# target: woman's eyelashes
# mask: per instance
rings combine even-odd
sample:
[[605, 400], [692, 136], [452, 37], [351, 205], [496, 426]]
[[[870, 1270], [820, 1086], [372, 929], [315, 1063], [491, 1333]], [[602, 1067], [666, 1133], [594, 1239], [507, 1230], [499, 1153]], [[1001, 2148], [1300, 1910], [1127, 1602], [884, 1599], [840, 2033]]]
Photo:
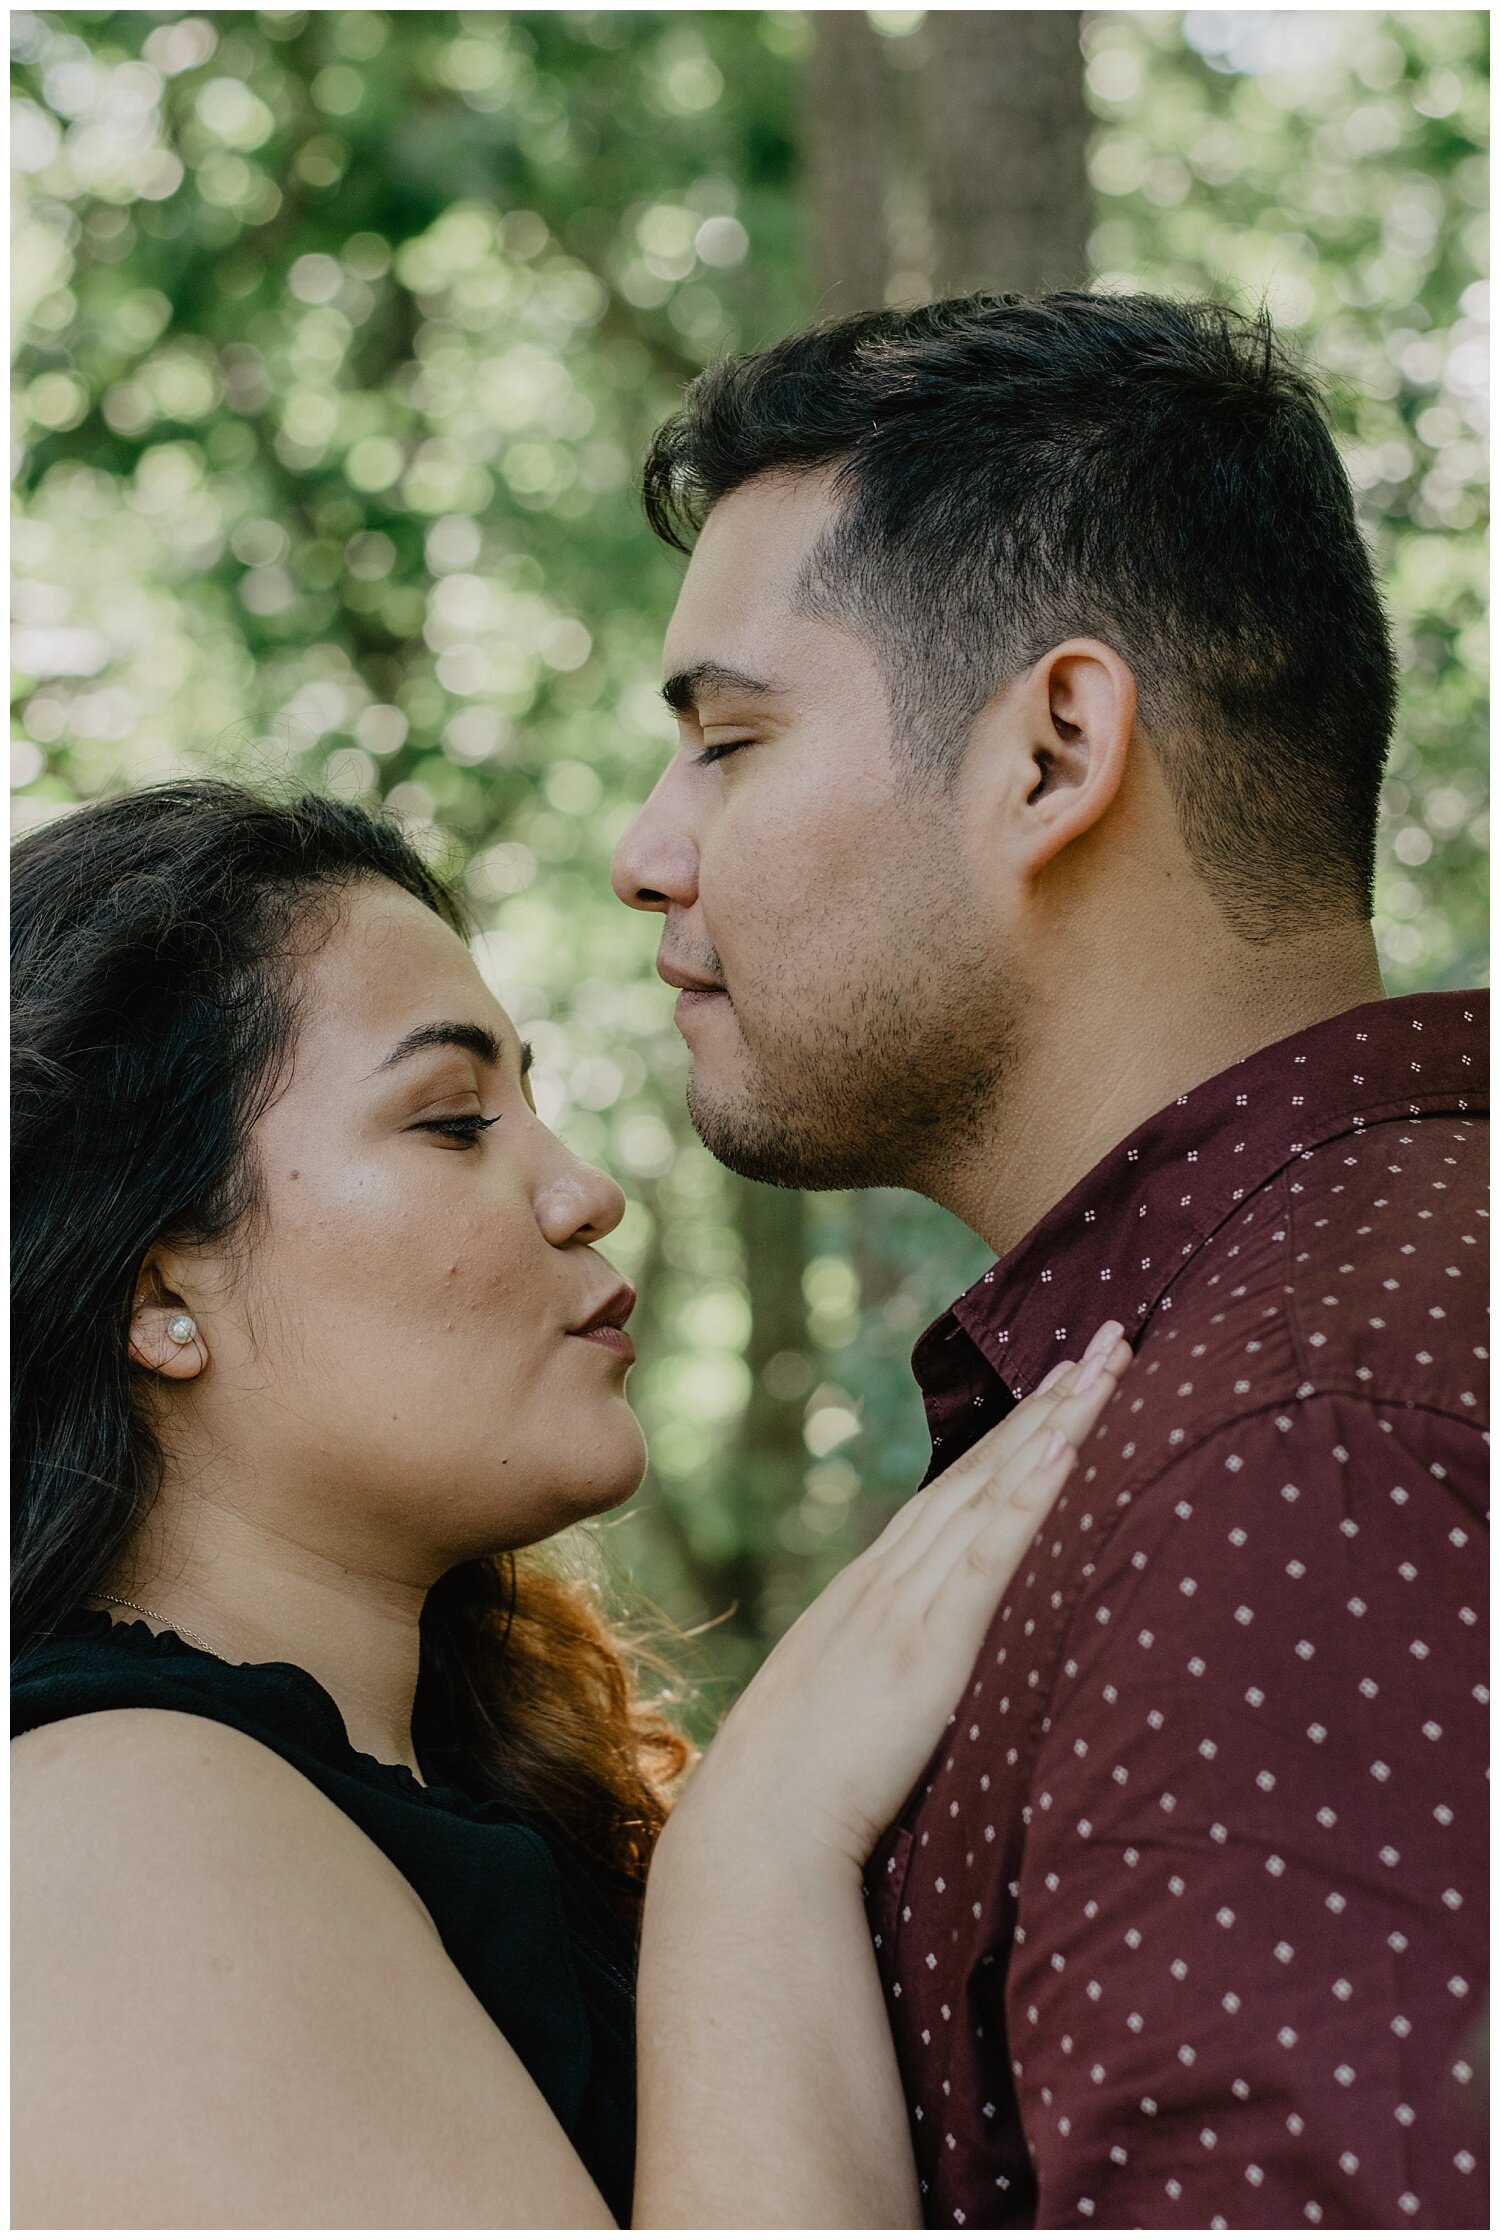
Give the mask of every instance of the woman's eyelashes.
[[744, 738], [707, 744], [695, 758], [700, 767], [713, 765], [736, 751], [753, 743], [750, 739]]
[[463, 1147], [471, 1148], [476, 1146], [482, 1133], [498, 1122], [499, 1114], [488, 1117], [477, 1114], [466, 1114], [413, 1123], [413, 1132], [425, 1132]]

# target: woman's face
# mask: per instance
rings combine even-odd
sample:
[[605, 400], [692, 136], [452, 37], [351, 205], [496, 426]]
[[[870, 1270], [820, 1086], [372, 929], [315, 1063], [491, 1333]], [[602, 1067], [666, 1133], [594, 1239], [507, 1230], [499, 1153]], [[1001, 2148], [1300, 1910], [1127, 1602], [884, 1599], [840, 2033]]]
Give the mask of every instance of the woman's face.
[[613, 1181], [570, 1155], [532, 1109], [517, 1035], [458, 937], [420, 903], [386, 881], [367, 880], [347, 891], [335, 927], [305, 967], [290, 1082], [253, 1130], [250, 1147], [263, 1205], [238, 1249], [172, 1258], [209, 1356], [204, 1374], [176, 1392], [222, 1494], [310, 1551], [425, 1585], [457, 1561], [534, 1541], [628, 1497], [644, 1470], [643, 1435], [624, 1397], [629, 1341], [577, 1333], [601, 1313], [629, 1311], [629, 1288], [593, 1247], [619, 1223], [625, 1202]]

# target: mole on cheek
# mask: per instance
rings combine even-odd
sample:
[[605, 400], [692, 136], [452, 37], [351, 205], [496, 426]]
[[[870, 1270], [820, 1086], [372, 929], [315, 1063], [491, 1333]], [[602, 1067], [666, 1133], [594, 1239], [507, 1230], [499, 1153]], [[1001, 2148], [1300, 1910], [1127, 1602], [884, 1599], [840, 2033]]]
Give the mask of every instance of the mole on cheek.
[[300, 1170], [291, 1170], [288, 1179], [293, 1182], [300, 1180]]

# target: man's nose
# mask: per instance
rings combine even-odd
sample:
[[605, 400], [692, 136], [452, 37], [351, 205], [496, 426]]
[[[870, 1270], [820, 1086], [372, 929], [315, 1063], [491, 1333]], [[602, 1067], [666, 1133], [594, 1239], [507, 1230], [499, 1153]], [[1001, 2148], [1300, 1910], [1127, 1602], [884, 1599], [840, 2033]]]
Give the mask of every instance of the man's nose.
[[674, 760], [616, 846], [612, 862], [612, 885], [619, 899], [633, 909], [664, 914], [670, 907], [692, 908], [698, 893], [698, 845], [683, 816]]

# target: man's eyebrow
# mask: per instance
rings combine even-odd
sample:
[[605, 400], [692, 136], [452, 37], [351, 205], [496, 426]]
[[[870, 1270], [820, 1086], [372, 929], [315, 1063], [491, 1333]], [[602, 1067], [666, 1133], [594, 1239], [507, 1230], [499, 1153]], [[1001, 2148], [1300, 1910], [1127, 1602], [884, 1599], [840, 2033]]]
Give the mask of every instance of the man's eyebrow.
[[[452, 1047], [467, 1050], [491, 1067], [500, 1061], [501, 1046], [494, 1034], [478, 1023], [461, 1021], [437, 1021], [415, 1028], [400, 1040], [376, 1070], [387, 1070], [411, 1056], [432, 1048]], [[532, 1063], [532, 1047], [526, 1043], [521, 1050], [521, 1072], [523, 1079]]]
[[775, 681], [757, 678], [717, 662], [702, 661], [673, 674], [662, 687], [662, 697], [674, 713], [681, 715], [693, 712], [703, 697], [712, 693], [766, 696], [782, 689]]

